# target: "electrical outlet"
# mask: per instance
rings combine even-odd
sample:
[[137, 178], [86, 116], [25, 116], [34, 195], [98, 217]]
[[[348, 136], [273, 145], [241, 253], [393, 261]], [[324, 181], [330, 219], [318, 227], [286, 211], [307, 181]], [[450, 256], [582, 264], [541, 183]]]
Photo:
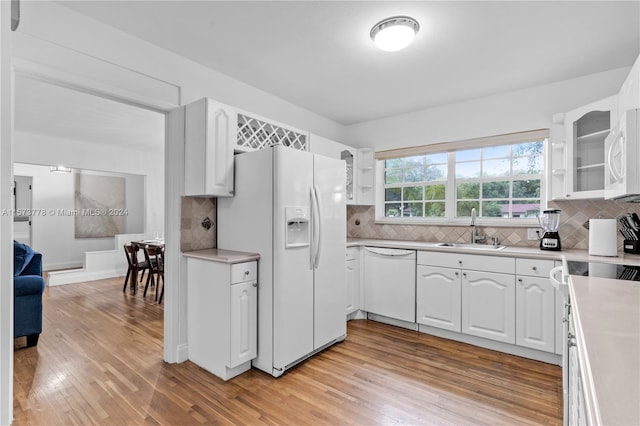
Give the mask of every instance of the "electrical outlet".
[[537, 241], [541, 237], [541, 233], [539, 236], [538, 232], [540, 232], [540, 230], [536, 228], [528, 228], [527, 231], [527, 239], [530, 241]]

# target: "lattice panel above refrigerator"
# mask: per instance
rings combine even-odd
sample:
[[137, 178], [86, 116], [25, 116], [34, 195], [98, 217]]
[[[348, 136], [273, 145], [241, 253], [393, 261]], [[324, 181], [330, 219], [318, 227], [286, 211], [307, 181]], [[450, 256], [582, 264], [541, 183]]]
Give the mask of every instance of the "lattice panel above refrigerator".
[[238, 123], [237, 146], [245, 148], [249, 150], [255, 150], [276, 145], [282, 145], [304, 151], [308, 151], [308, 140], [307, 135], [270, 123], [242, 114], [238, 114]]

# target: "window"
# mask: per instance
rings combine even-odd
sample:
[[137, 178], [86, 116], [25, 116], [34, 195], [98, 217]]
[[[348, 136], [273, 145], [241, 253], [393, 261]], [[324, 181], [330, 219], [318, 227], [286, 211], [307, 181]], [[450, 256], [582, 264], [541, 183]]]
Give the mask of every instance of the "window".
[[[406, 219], [425, 222], [433, 221], [438, 222], [470, 217], [472, 208], [476, 209], [478, 217], [490, 218], [498, 223], [507, 223], [509, 219], [536, 219], [543, 201], [545, 150], [546, 137], [540, 137], [540, 130], [528, 137], [518, 134], [514, 137], [515, 143], [505, 143], [510, 135], [498, 137], [500, 143], [496, 144], [494, 138], [483, 139], [476, 143], [462, 143], [442, 144], [406, 149], [410, 155], [385, 157], [378, 163], [382, 170], [384, 189], [377, 202], [377, 214], [379, 219]], [[419, 153], [420, 148], [427, 152]], [[484, 144], [480, 142], [493, 142]]]
[[443, 217], [445, 213], [445, 191], [447, 183], [448, 157], [447, 153], [437, 153], [426, 155], [385, 160], [385, 217]]

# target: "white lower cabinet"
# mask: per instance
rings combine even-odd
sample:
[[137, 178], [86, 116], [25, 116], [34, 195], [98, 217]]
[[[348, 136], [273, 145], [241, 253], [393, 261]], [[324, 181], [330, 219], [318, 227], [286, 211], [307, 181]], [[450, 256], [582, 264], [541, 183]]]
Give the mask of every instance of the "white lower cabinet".
[[416, 319], [417, 323], [457, 332], [461, 332], [461, 271], [457, 269], [418, 265], [416, 272]]
[[462, 270], [462, 324], [461, 328], [463, 333], [512, 344], [515, 344], [515, 275]]
[[516, 344], [522, 346], [554, 353], [555, 347], [555, 291], [548, 278], [543, 278], [524, 276], [516, 276]]
[[249, 362], [257, 355], [257, 281], [249, 281], [247, 282], [236, 283], [231, 285], [231, 301], [230, 324], [231, 329], [230, 338], [229, 367], [236, 367], [244, 363]]
[[553, 260], [533, 259], [527, 259], [517, 258], [516, 263], [516, 345], [553, 353], [556, 348], [556, 330], [557, 326], [556, 317], [556, 292], [550, 281], [549, 275], [551, 270], [555, 265]]
[[573, 321], [573, 318], [570, 313], [568, 316], [569, 326], [566, 348], [568, 354], [567, 358], [568, 376], [568, 388], [565, 395], [568, 397], [566, 414], [568, 417], [564, 424], [574, 426], [582, 426], [590, 424], [588, 414], [588, 409], [586, 403], [584, 382], [580, 365], [580, 356], [576, 340], [577, 338]]
[[347, 287], [346, 292], [346, 314], [352, 313], [360, 309], [360, 262], [359, 257], [360, 251], [358, 247], [347, 248], [346, 267], [346, 278], [345, 282]]
[[189, 257], [187, 261], [187, 327], [189, 359], [222, 379], [227, 380], [251, 368], [251, 360], [257, 356], [257, 262], [253, 261], [233, 264]]

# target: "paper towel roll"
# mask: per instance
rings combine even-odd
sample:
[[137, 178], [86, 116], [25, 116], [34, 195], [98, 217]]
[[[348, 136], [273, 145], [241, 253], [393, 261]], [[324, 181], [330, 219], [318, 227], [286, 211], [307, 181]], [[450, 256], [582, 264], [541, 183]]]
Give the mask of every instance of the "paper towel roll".
[[617, 223], [616, 219], [589, 219], [589, 255], [606, 256], [617, 256]]

